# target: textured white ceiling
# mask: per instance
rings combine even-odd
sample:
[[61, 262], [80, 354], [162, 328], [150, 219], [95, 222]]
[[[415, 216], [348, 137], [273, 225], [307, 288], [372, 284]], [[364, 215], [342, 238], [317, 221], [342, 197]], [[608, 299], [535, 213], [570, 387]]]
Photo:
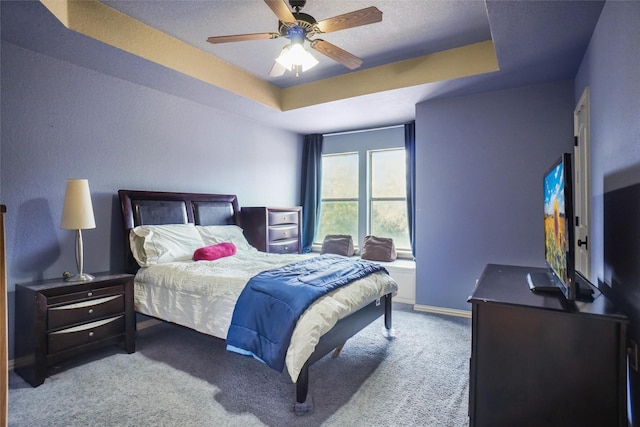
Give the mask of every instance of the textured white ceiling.
[[[363, 59], [363, 69], [491, 39], [490, 29], [484, 2], [476, 0], [457, 1], [393, 0], [308, 0], [306, 6], [300, 11], [312, 15], [318, 21], [371, 6], [377, 7], [383, 14], [382, 22], [321, 35], [314, 38], [321, 38]], [[272, 78], [268, 75], [275, 58], [289, 39], [284, 38], [238, 42], [214, 45], [206, 42], [207, 37], [251, 33], [278, 32], [278, 19], [263, 0], [199, 1], [128, 1], [119, 0], [102, 2], [119, 11], [218, 57], [282, 88], [346, 73], [350, 70], [310, 48], [313, 55], [320, 61], [319, 65], [296, 78], [291, 72], [281, 77]]]

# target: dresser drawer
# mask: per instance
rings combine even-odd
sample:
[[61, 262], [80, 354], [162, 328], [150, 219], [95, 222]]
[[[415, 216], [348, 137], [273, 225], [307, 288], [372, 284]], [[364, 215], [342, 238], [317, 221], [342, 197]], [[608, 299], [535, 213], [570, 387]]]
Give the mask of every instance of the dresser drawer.
[[95, 298], [104, 296], [124, 293], [124, 286], [120, 285], [118, 286], [112, 286], [100, 288], [79, 292], [75, 292], [57, 296], [50, 296], [46, 299], [49, 306], [71, 302], [75, 302], [90, 298]]
[[299, 253], [299, 239], [292, 239], [290, 240], [285, 240], [273, 242], [270, 242], [268, 246], [268, 252], [273, 253], [282, 253], [280, 254], [289, 253]]
[[297, 239], [298, 235], [298, 226], [294, 224], [290, 225], [285, 225], [271, 226], [268, 230], [269, 236], [268, 238], [269, 242], [288, 239]]
[[122, 334], [125, 332], [125, 316], [118, 316], [111, 318], [102, 320], [50, 333], [48, 336], [48, 354], [53, 354], [64, 350], [98, 341], [103, 339]]
[[268, 225], [273, 226], [271, 225], [290, 224], [298, 224], [298, 212], [292, 211], [268, 211]]
[[95, 299], [87, 300], [79, 302], [50, 308], [48, 311], [48, 324], [47, 329], [51, 330], [66, 326], [89, 321], [111, 315], [119, 314], [125, 312], [125, 300], [123, 294], [119, 294]]

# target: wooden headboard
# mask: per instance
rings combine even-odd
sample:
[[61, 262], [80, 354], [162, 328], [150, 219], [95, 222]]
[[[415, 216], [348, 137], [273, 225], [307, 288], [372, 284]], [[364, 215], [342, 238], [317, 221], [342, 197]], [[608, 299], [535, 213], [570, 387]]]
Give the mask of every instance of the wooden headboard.
[[139, 267], [131, 252], [129, 244], [129, 231], [137, 225], [180, 224], [192, 223], [198, 225], [239, 225], [239, 204], [235, 195], [165, 192], [126, 190], [118, 190], [120, 200], [124, 230], [125, 267], [127, 272], [135, 273]]

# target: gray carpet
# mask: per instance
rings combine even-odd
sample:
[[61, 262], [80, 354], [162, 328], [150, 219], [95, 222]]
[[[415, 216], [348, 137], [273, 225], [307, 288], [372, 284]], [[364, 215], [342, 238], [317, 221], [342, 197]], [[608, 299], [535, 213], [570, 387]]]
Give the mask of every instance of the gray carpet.
[[382, 336], [382, 319], [377, 321], [349, 340], [338, 358], [325, 357], [310, 368], [310, 389], [314, 403], [314, 413], [299, 418], [291, 411], [296, 389], [286, 373], [279, 373], [249, 358], [225, 352], [223, 341], [171, 324], [162, 324], [138, 331], [136, 354], [129, 355], [114, 347], [97, 353], [80, 361], [54, 368], [43, 385], [34, 389], [14, 373], [10, 373], [9, 426], [373, 426], [466, 426], [469, 388], [470, 320], [415, 312], [398, 303], [392, 314], [397, 337], [390, 341]]

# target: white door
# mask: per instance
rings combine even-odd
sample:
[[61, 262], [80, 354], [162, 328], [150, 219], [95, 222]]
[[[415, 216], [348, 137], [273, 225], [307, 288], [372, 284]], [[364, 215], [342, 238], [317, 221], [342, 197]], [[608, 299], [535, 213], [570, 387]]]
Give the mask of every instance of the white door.
[[574, 112], [574, 132], [576, 139], [576, 145], [574, 149], [574, 179], [575, 227], [575, 251], [576, 255], [575, 264], [576, 270], [590, 280], [590, 254], [591, 244], [589, 219], [590, 207], [590, 177], [589, 144], [590, 135], [589, 128], [589, 88], [586, 86]]

